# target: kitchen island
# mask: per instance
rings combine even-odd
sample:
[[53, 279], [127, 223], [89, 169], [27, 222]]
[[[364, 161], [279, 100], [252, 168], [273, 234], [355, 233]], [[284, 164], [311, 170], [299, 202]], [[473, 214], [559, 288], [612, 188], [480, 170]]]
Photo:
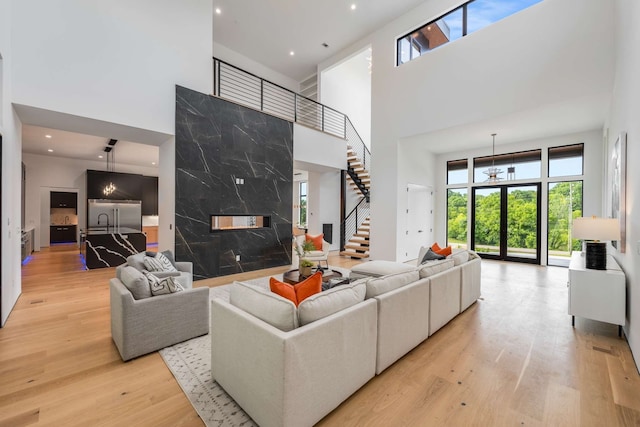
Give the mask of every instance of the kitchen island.
[[87, 269], [91, 269], [113, 267], [123, 264], [128, 256], [145, 251], [146, 249], [146, 236], [142, 231], [131, 228], [123, 227], [104, 227], [100, 228], [91, 228], [80, 231], [80, 250], [84, 257]]

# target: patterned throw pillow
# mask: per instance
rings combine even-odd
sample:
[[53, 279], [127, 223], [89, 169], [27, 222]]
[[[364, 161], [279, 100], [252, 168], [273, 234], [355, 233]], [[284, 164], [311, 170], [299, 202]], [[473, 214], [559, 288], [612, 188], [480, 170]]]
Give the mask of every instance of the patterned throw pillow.
[[168, 259], [161, 253], [157, 253], [154, 257], [145, 256], [143, 261], [144, 265], [147, 270], [152, 272], [165, 271], [173, 272], [178, 271]]
[[144, 269], [142, 272], [149, 282], [151, 293], [154, 296], [173, 293], [183, 291], [184, 289], [173, 277], [159, 278], [148, 271]]

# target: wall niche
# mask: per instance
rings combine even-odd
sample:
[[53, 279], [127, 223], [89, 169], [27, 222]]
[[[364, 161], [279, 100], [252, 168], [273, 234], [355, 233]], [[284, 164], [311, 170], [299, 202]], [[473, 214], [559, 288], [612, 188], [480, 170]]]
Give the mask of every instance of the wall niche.
[[[293, 123], [223, 100], [176, 85], [176, 131], [175, 157], [176, 161], [175, 244], [176, 260], [194, 262], [194, 280], [291, 264], [293, 164]], [[253, 216], [257, 214], [270, 218], [268, 227], [252, 227], [212, 232], [212, 216]]]

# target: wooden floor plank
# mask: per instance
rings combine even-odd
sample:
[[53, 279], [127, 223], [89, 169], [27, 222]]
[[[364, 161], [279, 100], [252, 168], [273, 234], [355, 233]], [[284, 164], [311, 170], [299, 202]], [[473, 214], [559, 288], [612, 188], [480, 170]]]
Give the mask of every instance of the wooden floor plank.
[[[626, 340], [618, 338], [616, 326], [578, 318], [574, 329], [567, 313], [567, 269], [501, 262], [482, 261], [483, 298], [359, 390], [317, 425], [323, 426], [456, 425], [482, 426], [613, 425], [625, 426], [640, 425], [640, 379]], [[204, 425], [157, 352], [123, 363], [110, 337], [108, 280], [114, 275], [114, 268], [85, 271], [74, 245], [57, 245], [34, 254], [23, 268], [23, 291], [5, 327], [0, 332], [0, 426], [74, 425], [200, 426]], [[278, 268], [198, 281], [196, 287], [213, 286], [281, 273], [289, 268]], [[361, 262], [331, 254], [329, 264], [347, 268]]]

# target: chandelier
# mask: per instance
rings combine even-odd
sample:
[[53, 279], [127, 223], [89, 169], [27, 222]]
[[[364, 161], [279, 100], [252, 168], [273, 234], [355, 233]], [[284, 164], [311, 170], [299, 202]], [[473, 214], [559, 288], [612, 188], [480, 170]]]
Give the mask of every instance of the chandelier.
[[[115, 145], [118, 141], [114, 139], [110, 139], [107, 146], [103, 150], [107, 155], [107, 172], [115, 172]], [[110, 195], [118, 189], [113, 183], [114, 182], [110, 182], [103, 188], [103, 193], [106, 197]]]
[[503, 178], [498, 176], [504, 172], [502, 170], [495, 167], [495, 139], [496, 133], [491, 134], [493, 138], [492, 151], [492, 166], [485, 171], [482, 172], [489, 176], [485, 182], [496, 183]]

